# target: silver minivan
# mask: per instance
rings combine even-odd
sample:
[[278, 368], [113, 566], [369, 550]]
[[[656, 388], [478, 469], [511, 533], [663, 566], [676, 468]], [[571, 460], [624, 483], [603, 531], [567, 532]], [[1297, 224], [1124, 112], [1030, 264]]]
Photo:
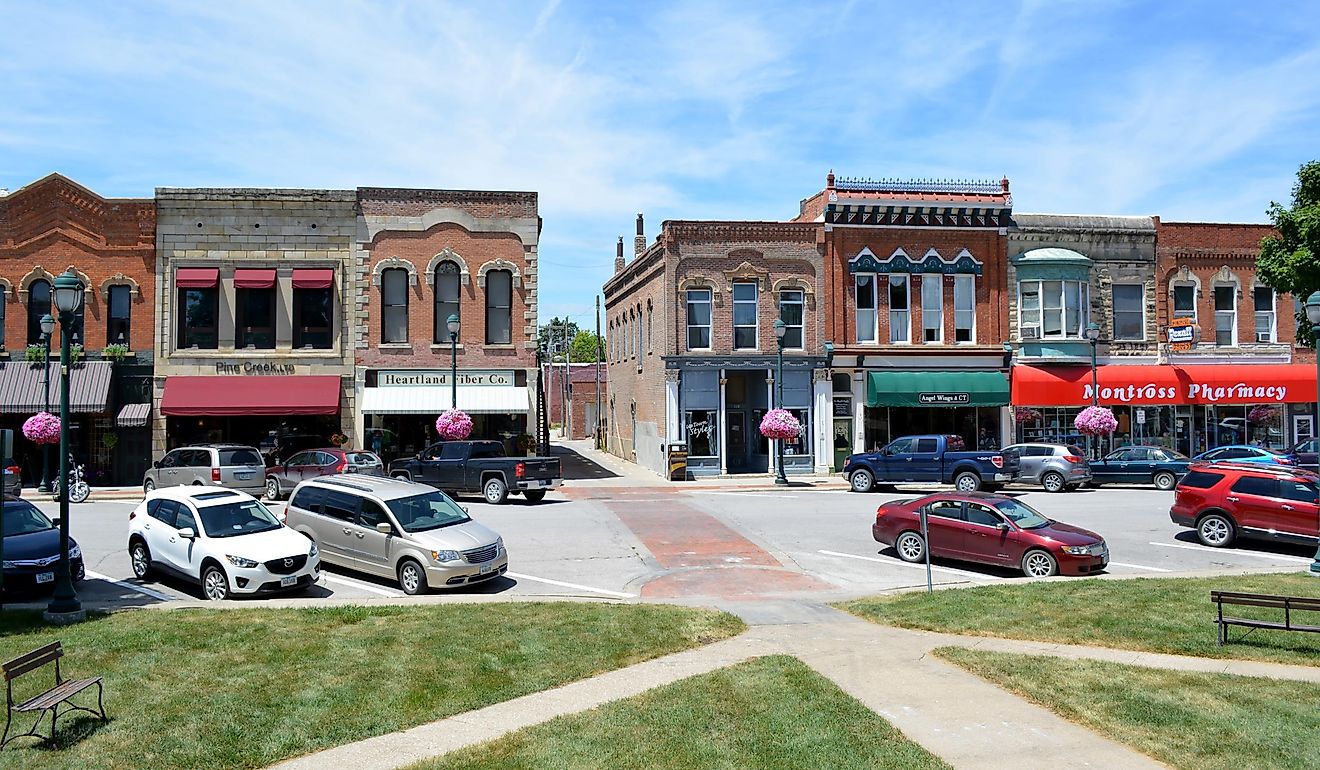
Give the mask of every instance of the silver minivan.
[[317, 477], [298, 484], [287, 506], [287, 525], [314, 539], [323, 562], [398, 581], [405, 594], [416, 595], [431, 588], [456, 587], [492, 579], [507, 572], [508, 558], [501, 536], [470, 518], [467, 511], [442, 492], [427, 485], [399, 479], [352, 474]]
[[202, 444], [173, 449], [153, 464], [144, 474], [143, 489], [147, 494], [159, 487], [195, 485], [216, 486], [243, 491], [258, 497], [264, 493], [266, 484], [264, 460], [258, 450], [249, 446], [233, 444]]
[[1077, 489], [1091, 480], [1092, 472], [1081, 448], [1069, 445], [1040, 443], [1022, 443], [1008, 446], [1002, 452], [1015, 452], [1020, 460], [1020, 474], [1016, 483], [1039, 484], [1048, 492], [1059, 492]]

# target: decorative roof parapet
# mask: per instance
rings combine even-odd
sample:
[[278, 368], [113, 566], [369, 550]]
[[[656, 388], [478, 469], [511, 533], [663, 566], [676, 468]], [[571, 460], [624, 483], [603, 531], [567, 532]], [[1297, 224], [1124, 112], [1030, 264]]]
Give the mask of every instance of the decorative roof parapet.
[[834, 181], [834, 188], [841, 191], [866, 192], [931, 193], [967, 194], [978, 195], [996, 195], [1008, 192], [1008, 182], [1006, 178], [999, 181], [985, 180], [950, 180], [928, 179], [905, 180], [885, 178], [878, 179], [837, 177]]

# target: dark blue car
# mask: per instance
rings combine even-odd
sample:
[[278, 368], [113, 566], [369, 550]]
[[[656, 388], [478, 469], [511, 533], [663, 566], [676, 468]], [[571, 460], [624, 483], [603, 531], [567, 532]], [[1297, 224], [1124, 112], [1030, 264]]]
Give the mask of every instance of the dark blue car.
[[[49, 518], [32, 504], [20, 499], [5, 496], [0, 511], [3, 524], [3, 576], [5, 592], [28, 592], [53, 589], [60, 555], [59, 530]], [[70, 552], [72, 576], [76, 582], [84, 577], [84, 562], [77, 542], [70, 538]]]

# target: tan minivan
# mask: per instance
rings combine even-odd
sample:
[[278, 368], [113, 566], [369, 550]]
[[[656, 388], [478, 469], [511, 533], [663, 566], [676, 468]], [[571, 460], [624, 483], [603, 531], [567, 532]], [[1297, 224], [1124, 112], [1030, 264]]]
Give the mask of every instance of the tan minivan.
[[427, 485], [399, 479], [354, 474], [322, 476], [298, 484], [287, 506], [287, 525], [315, 540], [322, 562], [397, 580], [404, 592], [411, 595], [427, 592], [428, 588], [455, 587], [488, 580], [506, 573], [508, 560], [502, 537], [474, 520], [446, 494]]
[[147, 495], [157, 488], [194, 485], [215, 486], [242, 491], [260, 498], [266, 487], [266, 468], [261, 454], [253, 447], [234, 444], [199, 444], [170, 450], [144, 474], [143, 489]]

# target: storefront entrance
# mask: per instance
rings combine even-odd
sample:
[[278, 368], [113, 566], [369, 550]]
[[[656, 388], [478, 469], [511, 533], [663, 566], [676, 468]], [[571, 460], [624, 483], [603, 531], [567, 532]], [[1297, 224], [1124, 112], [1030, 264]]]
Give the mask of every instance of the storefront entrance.
[[770, 406], [766, 370], [733, 370], [726, 372], [725, 396], [726, 404], [726, 455], [727, 469], [730, 474], [755, 473], [766, 473], [769, 469], [769, 455], [768, 442], [759, 434], [759, 424]]
[[930, 434], [961, 436], [967, 447], [987, 450], [999, 448], [1001, 409], [996, 407], [956, 407], [934, 408], [866, 407], [864, 411], [865, 421], [865, 451], [876, 451], [900, 436]]

